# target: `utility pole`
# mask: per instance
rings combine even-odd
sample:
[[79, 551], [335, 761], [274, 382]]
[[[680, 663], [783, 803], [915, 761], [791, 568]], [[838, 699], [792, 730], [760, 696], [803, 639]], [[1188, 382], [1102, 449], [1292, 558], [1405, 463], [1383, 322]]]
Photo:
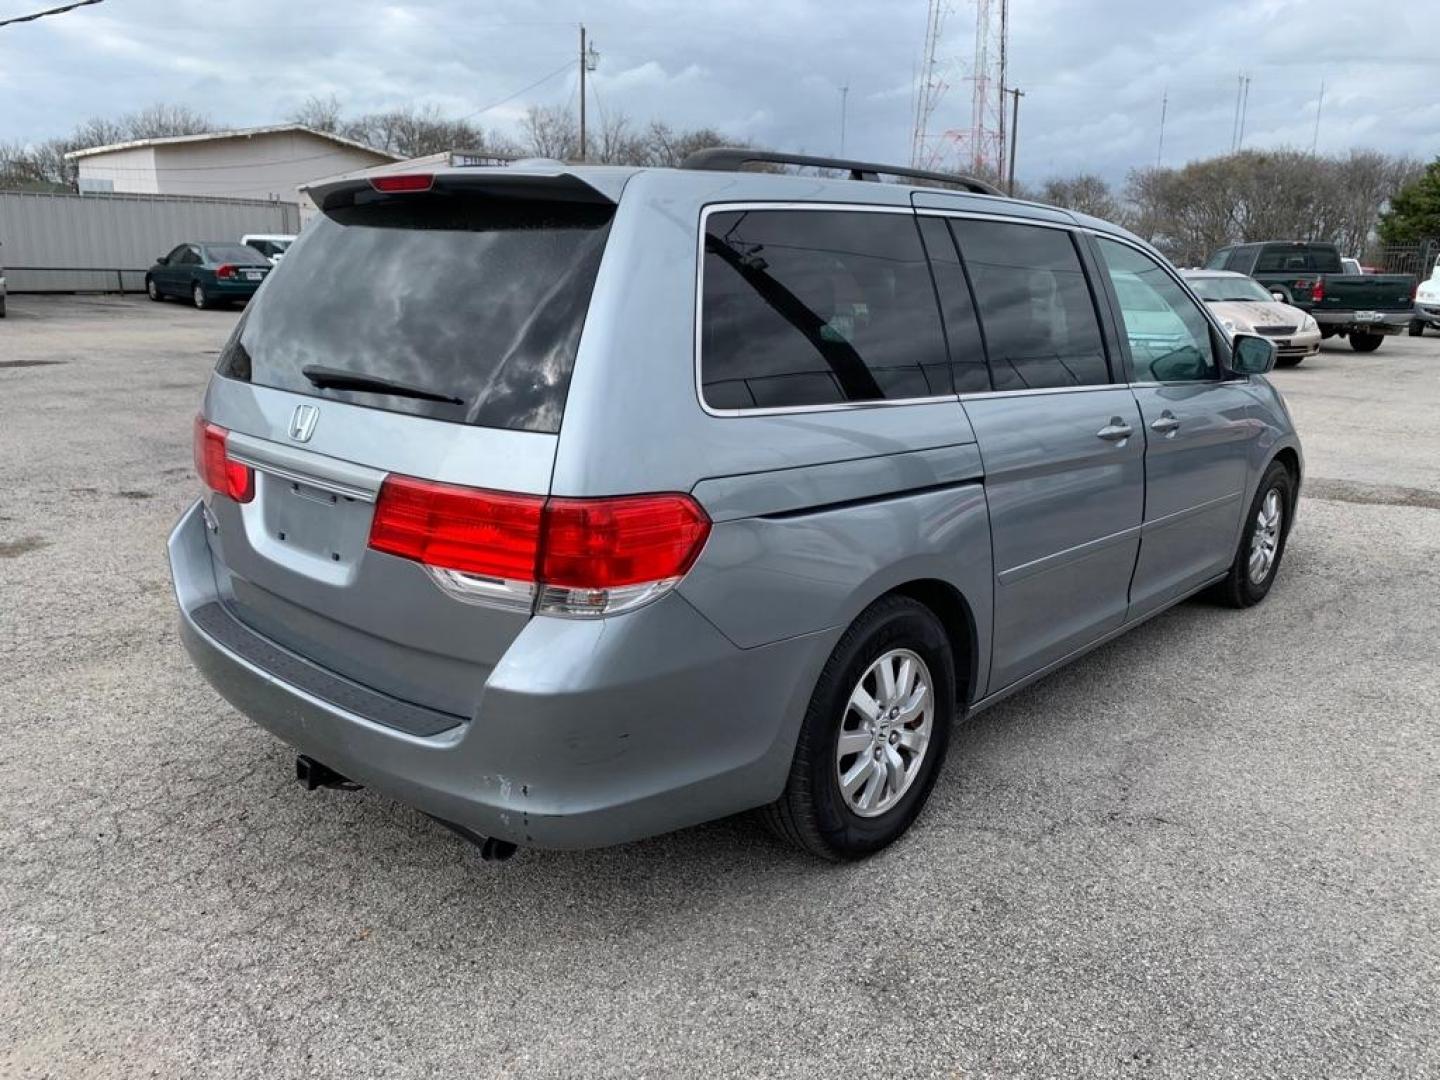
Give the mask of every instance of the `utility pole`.
[[588, 149], [586, 115], [586, 73], [595, 71], [598, 64], [599, 55], [592, 42], [587, 46], [586, 28], [582, 22], [579, 27], [580, 41], [579, 70], [579, 159], [582, 163], [587, 160]]
[[1007, 91], [1012, 97], [1012, 115], [1009, 133], [1009, 153], [1006, 185], [1007, 193], [1013, 197], [1015, 189], [1015, 166], [1018, 141], [1018, 114], [1020, 98], [1024, 96], [1024, 92], [1018, 89], [1012, 89]]
[[1239, 128], [1241, 95], [1243, 89], [1244, 75], [1237, 75], [1237, 92], [1232, 123], [1232, 138], [1230, 152], [1234, 153], [1237, 148], [1237, 136]]
[[1162, 164], [1164, 135], [1168, 102], [1168, 87], [1166, 87], [1162, 96], [1162, 108], [1160, 120], [1159, 139], [1157, 151], [1156, 167], [1159, 168]]
[[839, 156], [843, 158], [845, 153], [847, 108], [847, 103], [849, 87], [848, 83], [840, 88], [841, 99]]
[[1236, 147], [1237, 151], [1243, 148], [1243, 143], [1245, 127], [1248, 110], [1248, 93], [1252, 78], [1246, 74], [1242, 79], [1243, 90], [1240, 107], [1238, 136]]
[[1317, 104], [1314, 133], [1312, 138], [1311, 155], [1314, 156], [1317, 151], [1322, 109], [1325, 90], [1325, 83], [1322, 77], [1320, 84], [1319, 96]]

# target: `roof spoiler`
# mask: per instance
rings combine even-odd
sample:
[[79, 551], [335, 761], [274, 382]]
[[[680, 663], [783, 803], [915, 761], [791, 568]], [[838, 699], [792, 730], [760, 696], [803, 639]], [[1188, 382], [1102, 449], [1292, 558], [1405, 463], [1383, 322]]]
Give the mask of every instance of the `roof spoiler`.
[[412, 188], [416, 194], [428, 191], [461, 193], [505, 199], [535, 199], [614, 206], [620, 190], [608, 191], [562, 168], [551, 169], [466, 167], [463, 172], [445, 170], [430, 172], [420, 165], [413, 174], [401, 174], [395, 171], [359, 173], [303, 187], [321, 211], [326, 212], [389, 196], [371, 182], [401, 175], [429, 178], [430, 183]]
[[768, 164], [812, 167], [848, 172], [848, 179], [860, 181], [879, 181], [881, 175], [961, 187], [972, 193], [1002, 197], [1003, 192], [984, 181], [967, 175], [928, 171], [898, 166], [736, 147], [714, 147], [693, 152], [680, 164], [682, 169], [721, 171], [741, 171], [746, 164]]

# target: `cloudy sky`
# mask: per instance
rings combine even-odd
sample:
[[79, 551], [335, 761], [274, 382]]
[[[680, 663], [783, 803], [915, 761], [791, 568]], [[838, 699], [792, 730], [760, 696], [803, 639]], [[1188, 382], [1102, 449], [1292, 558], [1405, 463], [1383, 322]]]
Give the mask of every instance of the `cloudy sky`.
[[[840, 87], [849, 85], [846, 151], [853, 157], [905, 162], [910, 156], [914, 85], [924, 38], [926, 0], [617, 0], [609, 3], [532, 0], [381, 2], [377, 0], [253, 0], [225, 5], [195, 0], [108, 0], [61, 16], [0, 29], [0, 140], [34, 140], [65, 132], [88, 115], [120, 113], [160, 101], [190, 105], [226, 125], [275, 123], [310, 95], [336, 94], [351, 113], [430, 104], [498, 130], [513, 132], [527, 105], [574, 103], [577, 23], [584, 20], [601, 54], [591, 106], [688, 126], [706, 125], [781, 149], [833, 153], [840, 143]], [[1310, 147], [1322, 77], [1326, 86], [1318, 145], [1322, 153], [1367, 147], [1431, 158], [1440, 153], [1440, 0], [1361, 5], [1351, 0], [1211, 0], [1198, 4], [1145, 0], [1011, 0], [1011, 83], [1022, 88], [1018, 174], [1028, 182], [1087, 169], [1120, 180], [1129, 168], [1156, 161], [1162, 96], [1169, 94], [1163, 158], [1168, 165], [1230, 149], [1238, 73], [1251, 75], [1244, 145]], [[931, 123], [932, 131], [969, 129], [975, 0], [951, 0], [942, 42], [942, 76], [949, 84]], [[61, 0], [0, 0], [0, 19], [56, 5]]]

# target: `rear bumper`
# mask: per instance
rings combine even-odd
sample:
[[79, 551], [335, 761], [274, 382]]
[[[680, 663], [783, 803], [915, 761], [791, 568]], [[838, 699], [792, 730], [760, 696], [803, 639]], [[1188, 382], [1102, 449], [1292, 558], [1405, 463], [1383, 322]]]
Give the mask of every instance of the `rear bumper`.
[[231, 298], [252, 297], [263, 282], [263, 280], [254, 282], [223, 280], [217, 278], [214, 282], [205, 286], [207, 292], [213, 295]]
[[345, 775], [438, 817], [520, 845], [560, 848], [594, 847], [633, 840], [734, 813], [772, 801], [782, 789], [809, 694], [839, 630], [806, 635], [755, 649], [737, 649], [676, 593], [627, 615], [605, 620], [531, 619], [493, 672], [471, 718], [431, 735], [410, 734], [363, 714], [365, 697], [331, 693], [313, 679], [285, 679], [253, 662], [201, 625], [195, 614], [222, 601], [199, 502], [184, 515], [168, 541], [184, 645], [203, 676], [238, 710], [289, 744]]
[[1356, 311], [1341, 311], [1325, 312], [1312, 310], [1310, 313], [1321, 326], [1327, 329], [1346, 332], [1357, 331], [1364, 333], [1391, 334], [1397, 333], [1407, 327], [1412, 318], [1411, 310], [1377, 312], [1376, 320], [1361, 322], [1356, 320]]

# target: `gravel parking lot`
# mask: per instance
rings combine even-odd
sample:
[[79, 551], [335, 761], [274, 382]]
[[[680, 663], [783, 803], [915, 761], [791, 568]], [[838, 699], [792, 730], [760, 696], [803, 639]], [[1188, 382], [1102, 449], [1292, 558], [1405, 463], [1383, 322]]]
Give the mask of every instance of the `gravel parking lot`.
[[927, 813], [897, 847], [861, 865], [824, 866], [783, 847], [742, 819], [590, 854], [527, 851], [500, 867], [421, 815], [370, 792], [306, 794], [292, 779], [292, 753], [227, 707], [193, 671], [176, 638], [163, 538], [198, 488], [190, 466], [190, 421], [219, 346], [236, 316], [133, 299], [16, 297], [0, 339], [0, 1077], [576, 1076], [1411, 1076], [1440, 1071], [1440, 337], [1394, 338], [1369, 357], [1332, 343], [1301, 367], [1276, 373], [1304, 436], [1309, 470], [1297, 525], [1276, 590], [1251, 613], [1189, 602], [981, 716], [959, 733]]

